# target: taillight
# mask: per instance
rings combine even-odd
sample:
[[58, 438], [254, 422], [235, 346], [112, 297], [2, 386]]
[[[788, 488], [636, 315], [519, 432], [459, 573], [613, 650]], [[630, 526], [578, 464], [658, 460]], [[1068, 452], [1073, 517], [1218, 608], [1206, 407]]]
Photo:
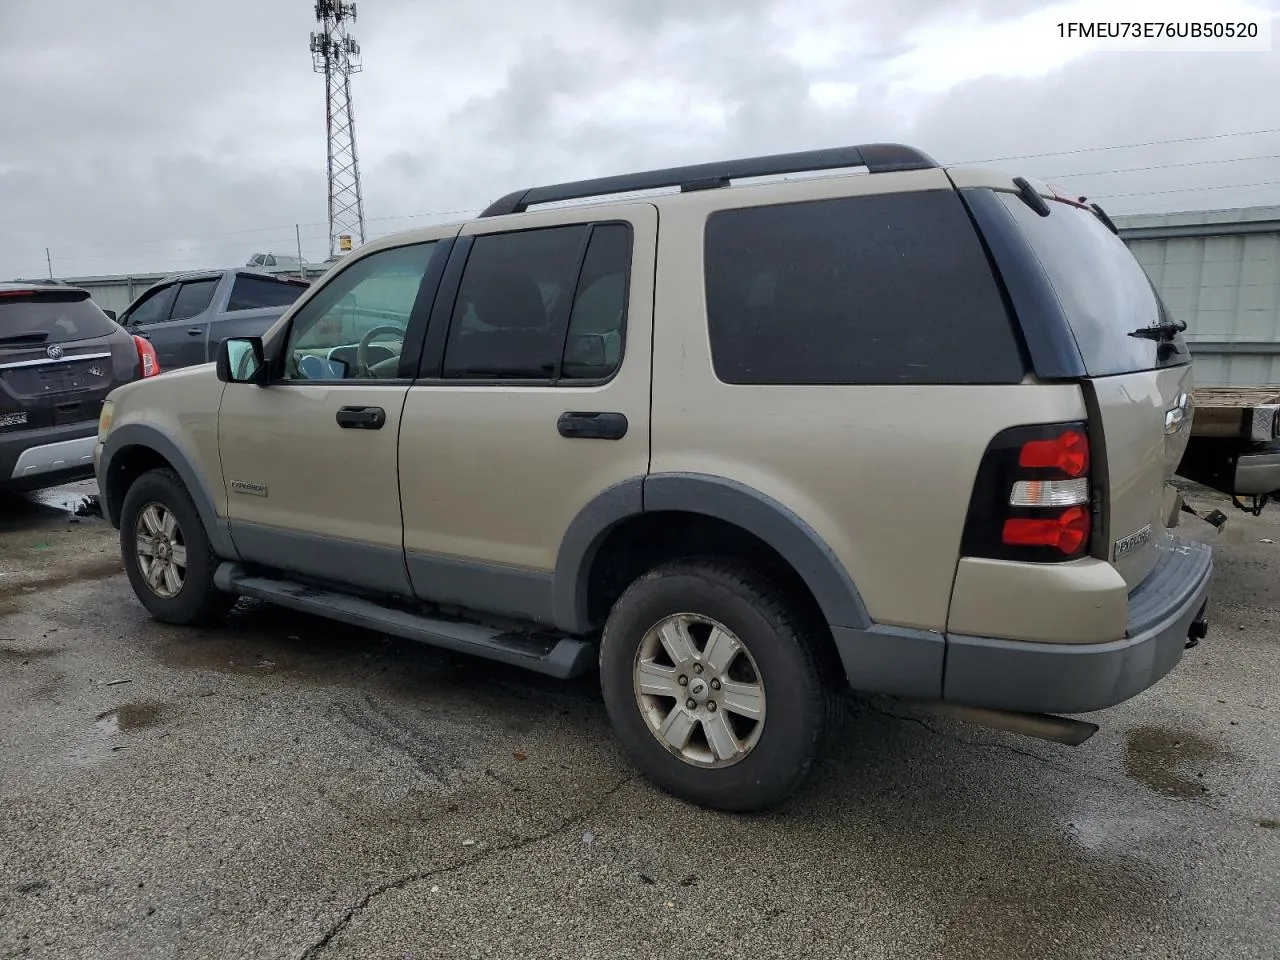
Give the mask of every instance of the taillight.
[[1054, 468], [1073, 478], [1082, 477], [1087, 472], [1089, 464], [1088, 438], [1082, 429], [1071, 427], [1062, 430], [1053, 438], [1041, 440], [1030, 440], [1023, 443], [1019, 453], [1019, 466], [1034, 468]]
[[1065, 423], [1015, 427], [1001, 432], [990, 443], [977, 473], [961, 549], [965, 556], [1045, 562], [1076, 559], [1089, 553], [1093, 516], [1093, 494], [1090, 473], [1091, 462], [1088, 432], [1084, 423]]
[[1015, 546], [1038, 546], [1053, 547], [1068, 555], [1076, 554], [1087, 541], [1090, 533], [1090, 514], [1082, 507], [1074, 506], [1045, 518], [1010, 518], [1005, 521], [1002, 534], [1003, 544]]
[[147, 339], [134, 334], [133, 339], [137, 349], [141, 370], [141, 377], [146, 378], [158, 375], [161, 371], [157, 356], [153, 346]]

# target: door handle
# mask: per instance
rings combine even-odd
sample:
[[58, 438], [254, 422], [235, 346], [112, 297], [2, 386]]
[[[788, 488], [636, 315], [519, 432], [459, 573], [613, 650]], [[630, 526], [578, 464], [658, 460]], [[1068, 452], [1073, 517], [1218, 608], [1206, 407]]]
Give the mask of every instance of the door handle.
[[202, 327], [195, 327], [187, 330], [187, 335], [191, 337], [201, 336], [205, 333], [205, 329]]
[[386, 423], [386, 415], [384, 409], [380, 407], [367, 407], [345, 406], [337, 410], [336, 421], [340, 427], [351, 429], [368, 429], [375, 430], [380, 429]]
[[629, 424], [625, 415], [617, 412], [566, 412], [559, 417], [557, 424], [560, 435], [567, 438], [598, 439], [616, 440], [625, 437]]

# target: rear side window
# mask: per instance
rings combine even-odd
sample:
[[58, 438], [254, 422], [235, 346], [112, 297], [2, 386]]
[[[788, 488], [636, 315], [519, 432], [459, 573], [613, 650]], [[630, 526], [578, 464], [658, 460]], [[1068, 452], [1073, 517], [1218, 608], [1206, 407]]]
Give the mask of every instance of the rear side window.
[[308, 287], [304, 284], [271, 279], [241, 274], [236, 277], [226, 310], [233, 311], [287, 306], [295, 301]]
[[1000, 192], [999, 197], [1037, 257], [1068, 321], [1088, 376], [1123, 374], [1190, 362], [1190, 355], [1180, 335], [1166, 342], [1130, 334], [1138, 330], [1173, 323], [1151, 281], [1123, 241], [1113, 233], [1090, 211], [1062, 201], [1050, 201], [1050, 215], [1042, 218], [1015, 194]]
[[0, 293], [0, 347], [35, 346], [108, 336], [119, 329], [83, 291], [42, 291], [16, 294]]
[[713, 366], [721, 381], [736, 384], [911, 384], [1018, 383], [1025, 373], [1021, 347], [983, 249], [956, 193], [941, 190], [814, 201], [720, 211], [709, 217], [704, 241], [707, 311]]
[[567, 381], [607, 379], [618, 367], [622, 358], [632, 238], [629, 224], [601, 223], [478, 236], [470, 253], [457, 295], [443, 361], [443, 376], [448, 379]]

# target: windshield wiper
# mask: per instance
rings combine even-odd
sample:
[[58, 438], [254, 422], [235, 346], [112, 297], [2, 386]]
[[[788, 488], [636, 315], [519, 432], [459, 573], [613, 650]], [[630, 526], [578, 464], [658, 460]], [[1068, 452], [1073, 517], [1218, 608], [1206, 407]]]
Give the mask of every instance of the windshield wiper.
[[1129, 337], [1149, 339], [1155, 341], [1171, 341], [1188, 327], [1185, 321], [1177, 320], [1171, 320], [1150, 326], [1140, 328], [1129, 333]]

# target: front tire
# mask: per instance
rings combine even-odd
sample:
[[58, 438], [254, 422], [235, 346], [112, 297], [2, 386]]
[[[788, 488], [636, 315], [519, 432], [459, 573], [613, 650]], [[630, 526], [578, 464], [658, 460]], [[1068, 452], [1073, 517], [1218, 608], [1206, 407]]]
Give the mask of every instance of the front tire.
[[604, 629], [600, 654], [601, 682], [605, 703], [616, 734], [637, 767], [659, 786], [678, 797], [708, 807], [734, 812], [750, 812], [772, 807], [794, 792], [808, 776], [828, 731], [828, 693], [815, 638], [784, 595], [753, 569], [729, 562], [684, 559], [660, 566], [636, 580], [615, 604]]
[[143, 474], [129, 488], [122, 504], [120, 530], [122, 555], [130, 582], [140, 602], [154, 619], [177, 625], [209, 624], [225, 616], [237, 599], [216, 589], [212, 579], [219, 563], [192, 498], [177, 474], [169, 469], [156, 469]]

